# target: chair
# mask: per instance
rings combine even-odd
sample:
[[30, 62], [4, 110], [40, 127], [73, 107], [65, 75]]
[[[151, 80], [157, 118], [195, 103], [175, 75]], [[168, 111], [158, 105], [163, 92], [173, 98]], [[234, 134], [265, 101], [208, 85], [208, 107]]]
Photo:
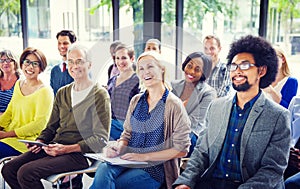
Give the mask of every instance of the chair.
[[95, 173], [97, 169], [97, 168], [102, 161], [96, 161], [92, 163], [91, 164], [88, 168], [80, 170], [68, 172], [56, 174], [50, 176], [45, 179], [47, 181], [52, 183], [52, 185], [53, 187], [56, 183], [57, 189], [60, 189], [60, 185], [62, 184], [62, 181], [64, 177], [69, 177], [70, 189], [73, 189], [71, 176], [75, 174], [81, 174], [85, 173], [87, 174], [91, 173]]
[[[52, 188], [55, 184], [57, 185], [57, 189], [60, 189], [60, 185], [62, 184], [62, 179], [65, 177], [69, 177], [70, 187], [70, 189], [73, 189], [71, 175], [77, 174], [81, 174], [85, 173], [87, 174], [91, 173], [95, 173], [98, 166], [103, 162], [99, 160], [91, 163], [91, 164], [88, 168], [80, 170], [68, 172], [56, 174], [50, 176], [45, 179], [43, 180], [45, 180], [52, 183]], [[0, 165], [3, 164], [3, 165], [7, 162], [11, 160], [17, 156], [10, 156], [8, 157], [7, 157], [0, 159]], [[2, 189], [5, 189], [6, 187], [5, 181], [3, 177], [2, 176], [2, 181], [3, 185]]]
[[[0, 165], [3, 165], [7, 162], [11, 160], [16, 157], [18, 156], [7, 156], [9, 157], [5, 157], [1, 159], [0, 160]], [[2, 178], [2, 189], [5, 189], [6, 187], [5, 181], [3, 177]]]

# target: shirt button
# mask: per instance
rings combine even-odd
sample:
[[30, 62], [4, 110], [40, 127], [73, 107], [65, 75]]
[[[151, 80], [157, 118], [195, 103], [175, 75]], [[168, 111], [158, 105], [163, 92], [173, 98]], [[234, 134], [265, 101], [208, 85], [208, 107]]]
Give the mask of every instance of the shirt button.
[[229, 164], [231, 161], [230, 159], [227, 160]]
[[242, 115], [243, 114], [239, 114], [240, 118]]
[[233, 147], [236, 145], [232, 144], [230, 145]]
[[235, 129], [235, 132], [238, 132], [238, 129]]
[[227, 174], [224, 176], [229, 177], [229, 175]]

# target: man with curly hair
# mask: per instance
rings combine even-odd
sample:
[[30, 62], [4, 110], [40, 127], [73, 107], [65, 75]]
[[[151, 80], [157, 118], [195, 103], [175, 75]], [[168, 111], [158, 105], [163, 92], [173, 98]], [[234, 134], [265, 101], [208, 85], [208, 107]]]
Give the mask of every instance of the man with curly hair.
[[209, 107], [206, 117], [206, 130], [200, 133], [198, 141], [185, 170], [173, 185], [174, 188], [179, 189], [199, 188], [206, 189], [237, 189], [248, 188], [279, 189], [284, 188], [283, 179], [283, 172], [287, 165], [288, 159], [290, 137], [289, 112], [285, 109], [267, 98], [261, 89], [265, 88], [275, 80], [277, 69], [277, 58], [275, 50], [272, 47], [264, 38], [248, 35], [232, 43], [231, 48], [227, 57], [228, 61], [227, 65], [229, 70], [233, 88], [237, 91], [233, 97], [221, 98], [214, 100]]

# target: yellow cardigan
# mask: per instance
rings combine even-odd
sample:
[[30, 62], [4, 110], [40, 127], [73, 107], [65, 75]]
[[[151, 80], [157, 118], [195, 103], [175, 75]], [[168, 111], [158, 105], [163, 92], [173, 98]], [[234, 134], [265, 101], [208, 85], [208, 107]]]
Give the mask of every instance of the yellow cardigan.
[[51, 113], [53, 102], [53, 93], [49, 87], [43, 87], [31, 94], [26, 96], [23, 95], [20, 89], [20, 81], [17, 81], [14, 90], [12, 98], [8, 106], [6, 111], [0, 117], [0, 126], [5, 132], [14, 130], [17, 136], [18, 137], [13, 137], [1, 139], [0, 141], [7, 144], [17, 150], [23, 153], [27, 151], [26, 145], [17, 141], [20, 139], [35, 140], [42, 130], [45, 128]]

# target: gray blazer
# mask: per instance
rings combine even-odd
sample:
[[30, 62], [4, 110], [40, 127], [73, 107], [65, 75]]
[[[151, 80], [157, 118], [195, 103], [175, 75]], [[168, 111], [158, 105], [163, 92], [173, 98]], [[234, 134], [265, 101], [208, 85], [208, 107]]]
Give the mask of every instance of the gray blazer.
[[[290, 134], [290, 126], [289, 113], [286, 109], [266, 98], [263, 92], [253, 106], [246, 122], [244, 128], [241, 138], [240, 161], [240, 168], [242, 172], [243, 183], [238, 189], [246, 188], [261, 189], [281, 188], [283, 184], [283, 173], [287, 165], [289, 152]], [[197, 182], [211, 177], [218, 157], [222, 149], [230, 116], [232, 105], [232, 97], [227, 97], [214, 100], [209, 107], [206, 119], [207, 128], [198, 139], [197, 144], [185, 170], [173, 185], [184, 184], [189, 186], [194, 189]]]
[[[204, 126], [206, 112], [211, 101], [217, 97], [217, 94], [214, 88], [213, 88], [206, 83], [204, 82], [199, 82], [196, 86], [192, 93], [188, 102], [185, 107], [191, 122], [191, 128], [192, 132], [198, 136], [200, 132], [204, 129], [205, 125]], [[178, 97], [180, 97], [184, 89], [185, 84], [185, 80], [177, 80], [172, 82], [171, 81], [172, 89], [173, 87], [172, 92]]]

